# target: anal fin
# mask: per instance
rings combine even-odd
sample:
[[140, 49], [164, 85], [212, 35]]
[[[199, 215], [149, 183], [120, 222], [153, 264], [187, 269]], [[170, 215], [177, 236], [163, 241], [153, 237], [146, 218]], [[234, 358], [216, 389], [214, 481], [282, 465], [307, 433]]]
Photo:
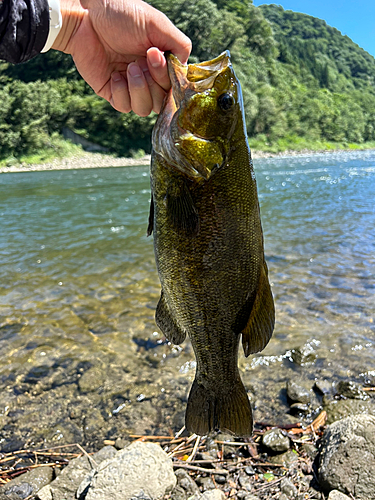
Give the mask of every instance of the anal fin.
[[167, 305], [163, 292], [161, 294], [156, 310], [155, 316], [155, 320], [157, 325], [161, 330], [167, 339], [171, 342], [176, 345], [180, 344], [184, 341], [186, 337], [186, 333], [179, 327], [174, 319], [171, 314]]
[[268, 278], [268, 272], [266, 263], [264, 262], [261, 271], [255, 298], [250, 305], [249, 318], [245, 327], [242, 331], [242, 343], [246, 358], [249, 354], [258, 352], [264, 349], [271, 337], [273, 332], [275, 320], [275, 311], [273, 297]]

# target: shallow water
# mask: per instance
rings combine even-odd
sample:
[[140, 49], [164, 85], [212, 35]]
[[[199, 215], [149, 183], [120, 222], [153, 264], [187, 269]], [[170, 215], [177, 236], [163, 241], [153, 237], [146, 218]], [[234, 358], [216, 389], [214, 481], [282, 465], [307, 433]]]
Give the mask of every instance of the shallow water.
[[[145, 237], [150, 199], [148, 166], [140, 167], [2, 174], [0, 178], [0, 406], [0, 444], [3, 449], [44, 441], [79, 442], [95, 446], [103, 439], [118, 437], [125, 432], [158, 433], [181, 428], [189, 387], [194, 375], [194, 358], [189, 341], [179, 348], [165, 343], [154, 322], [154, 312], [160, 291], [153, 254], [152, 239]], [[375, 380], [375, 343], [374, 339], [375, 297], [375, 208], [375, 152], [357, 152], [255, 160], [267, 259], [276, 304], [277, 320], [274, 336], [264, 352], [246, 359], [240, 356], [240, 365], [258, 420], [277, 422], [287, 420], [286, 380], [295, 377], [311, 388], [316, 377], [336, 381], [348, 378], [362, 383]], [[302, 347], [308, 356], [298, 362], [294, 348]], [[316, 399], [315, 412], [321, 402]]]

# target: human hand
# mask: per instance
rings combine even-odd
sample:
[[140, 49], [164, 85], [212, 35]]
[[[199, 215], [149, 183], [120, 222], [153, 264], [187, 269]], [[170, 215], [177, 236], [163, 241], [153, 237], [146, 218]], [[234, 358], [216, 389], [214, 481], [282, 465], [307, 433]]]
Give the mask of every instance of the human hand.
[[141, 116], [147, 116], [152, 110], [159, 113], [165, 93], [170, 89], [170, 82], [163, 52], [169, 50], [185, 64], [191, 52], [191, 42], [181, 31], [177, 29], [165, 15], [141, 0], [61, 0], [61, 8], [63, 19], [63, 26], [52, 48], [71, 54], [80, 74], [98, 95], [110, 102], [115, 109], [124, 113], [132, 111]]

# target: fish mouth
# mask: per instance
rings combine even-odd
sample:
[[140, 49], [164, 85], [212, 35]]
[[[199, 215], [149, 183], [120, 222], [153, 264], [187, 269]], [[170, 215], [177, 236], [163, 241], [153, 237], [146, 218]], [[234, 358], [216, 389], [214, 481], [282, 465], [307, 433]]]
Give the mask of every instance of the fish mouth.
[[201, 144], [203, 148], [207, 148], [212, 141], [208, 138], [198, 136], [188, 130], [184, 130], [178, 123], [178, 113], [184, 101], [194, 94], [211, 89], [218, 75], [231, 65], [229, 51], [225, 51], [214, 59], [200, 63], [185, 65], [180, 62], [178, 58], [169, 52], [165, 54], [167, 61], [169, 74], [171, 81], [171, 89], [164, 99], [163, 106], [157, 122], [153, 130], [152, 143], [154, 151], [165, 159], [168, 164], [188, 177], [197, 181], [208, 180], [213, 173], [213, 169], [199, 162], [190, 162], [179, 149], [180, 141], [191, 140]]
[[189, 90], [193, 92], [202, 92], [211, 88], [217, 76], [224, 70], [231, 65], [230, 58], [230, 52], [227, 50], [212, 60], [194, 64], [185, 65], [180, 62], [178, 58], [171, 53], [166, 53], [169, 75], [171, 80], [173, 97], [176, 108], [178, 110], [184, 97]]

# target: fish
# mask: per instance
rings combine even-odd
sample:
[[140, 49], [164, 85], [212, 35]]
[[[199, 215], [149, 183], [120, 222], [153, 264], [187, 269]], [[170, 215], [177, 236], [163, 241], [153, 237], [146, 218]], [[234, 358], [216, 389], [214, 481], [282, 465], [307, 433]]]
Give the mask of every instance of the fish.
[[230, 52], [226, 51], [212, 60], [184, 66], [171, 52], [166, 55], [171, 85], [153, 130], [150, 177], [151, 181], [151, 203], [147, 234], [153, 234], [155, 260], [161, 284], [161, 294], [155, 313], [156, 324], [171, 343], [180, 344], [189, 336], [196, 356], [196, 372], [187, 403], [185, 421], [188, 432], [203, 436], [222, 430], [238, 436], [251, 436], [253, 429], [252, 408], [238, 369], [238, 351], [241, 338], [245, 356], [261, 351], [270, 340], [274, 328], [275, 310], [265, 257], [256, 181], [245, 127], [244, 108], [240, 84], [232, 67]]

